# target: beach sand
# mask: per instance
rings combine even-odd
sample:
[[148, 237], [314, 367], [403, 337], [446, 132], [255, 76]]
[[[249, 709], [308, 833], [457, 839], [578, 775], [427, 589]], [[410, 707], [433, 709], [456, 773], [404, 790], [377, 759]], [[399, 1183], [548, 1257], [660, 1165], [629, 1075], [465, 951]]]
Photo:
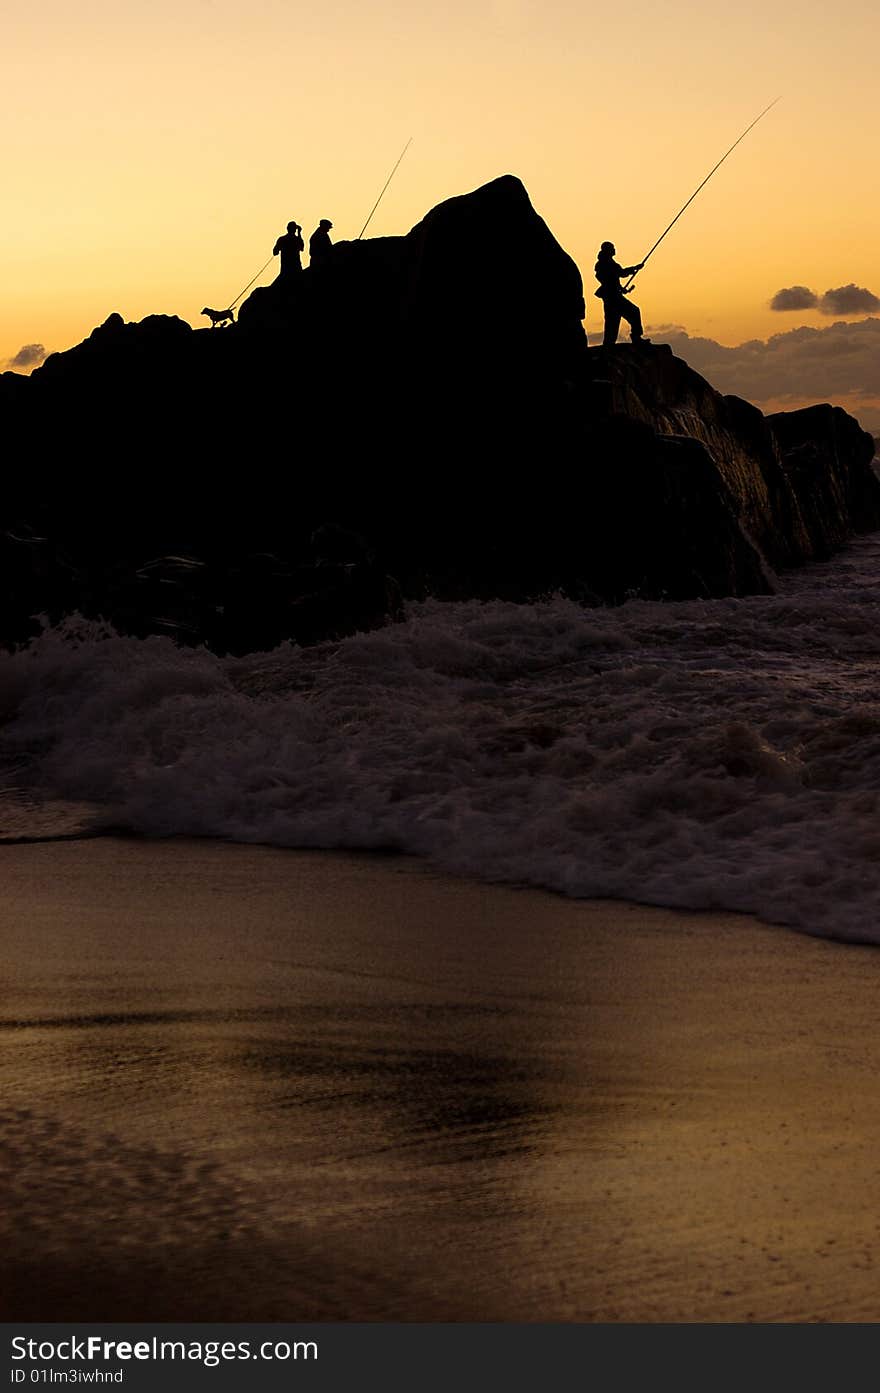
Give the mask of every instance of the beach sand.
[[106, 839], [1, 847], [0, 940], [5, 965], [0, 1062], [0, 1162], [3, 1319], [85, 1320], [752, 1321], [875, 1320], [880, 1316], [880, 951], [818, 941], [736, 915], [679, 913], [618, 903], [573, 902], [543, 892], [453, 880], [414, 860], [179, 841]]

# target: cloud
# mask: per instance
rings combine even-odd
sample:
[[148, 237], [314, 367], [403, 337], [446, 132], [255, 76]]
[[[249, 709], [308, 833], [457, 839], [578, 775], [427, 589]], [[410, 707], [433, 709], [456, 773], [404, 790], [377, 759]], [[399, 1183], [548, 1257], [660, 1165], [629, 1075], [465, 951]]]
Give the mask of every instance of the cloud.
[[827, 290], [819, 302], [818, 307], [824, 315], [852, 315], [873, 313], [880, 309], [880, 299], [867, 289], [850, 283], [844, 286]]
[[798, 285], [787, 288], [779, 289], [768, 304], [771, 310], [782, 312], [804, 310], [814, 308], [818, 305], [819, 299], [815, 292], [804, 286]]
[[850, 316], [875, 313], [880, 307], [880, 299], [866, 288], [850, 284], [829, 289], [820, 297], [806, 286], [798, 285], [778, 290], [769, 303], [770, 309], [779, 312], [801, 311], [815, 309], [828, 316]]
[[44, 345], [37, 343], [23, 345], [19, 350], [7, 363], [8, 368], [14, 370], [30, 370], [40, 365], [47, 355]]
[[751, 340], [735, 347], [724, 346], [709, 338], [691, 337], [682, 327], [674, 325], [651, 327], [650, 332], [655, 342], [664, 342], [722, 392], [743, 397], [766, 410], [791, 409], [808, 403], [828, 401], [845, 407], [858, 417], [867, 430], [880, 431], [880, 318], [873, 317], [851, 323], [841, 322], [821, 327], [801, 326], [763, 340]]

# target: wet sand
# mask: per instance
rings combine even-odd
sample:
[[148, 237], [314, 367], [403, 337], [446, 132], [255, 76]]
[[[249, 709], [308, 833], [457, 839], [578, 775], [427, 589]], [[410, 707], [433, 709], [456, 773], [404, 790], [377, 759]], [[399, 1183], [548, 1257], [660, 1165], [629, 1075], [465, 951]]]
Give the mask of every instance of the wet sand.
[[3, 1319], [282, 1319], [564, 1321], [876, 1320], [880, 1315], [880, 951], [824, 943], [732, 915], [689, 915], [620, 904], [571, 902], [545, 893], [453, 881], [410, 859], [277, 851], [205, 842], [104, 840], [1, 847], [0, 940], [5, 967], [0, 1017], [0, 1228]]

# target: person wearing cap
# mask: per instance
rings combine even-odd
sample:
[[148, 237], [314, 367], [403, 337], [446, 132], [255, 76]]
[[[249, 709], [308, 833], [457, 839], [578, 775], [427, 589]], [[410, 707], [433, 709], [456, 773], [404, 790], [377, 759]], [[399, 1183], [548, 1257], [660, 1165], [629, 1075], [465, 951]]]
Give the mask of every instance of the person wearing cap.
[[644, 263], [622, 268], [614, 259], [616, 249], [612, 243], [607, 241], [602, 243], [595, 266], [595, 274], [600, 286], [594, 294], [603, 301], [605, 317], [603, 346], [608, 347], [616, 344], [621, 318], [629, 324], [633, 344], [649, 343], [644, 337], [640, 308], [626, 298], [620, 283], [622, 279], [633, 275], [641, 269]]
[[329, 219], [322, 219], [314, 233], [310, 236], [309, 247], [310, 265], [315, 266], [325, 263], [330, 256], [332, 245], [329, 232], [333, 225]]
[[273, 249], [273, 255], [280, 256], [280, 265], [279, 278], [286, 280], [302, 271], [301, 254], [304, 248], [300, 225], [292, 221], [287, 224], [287, 232], [277, 240]]

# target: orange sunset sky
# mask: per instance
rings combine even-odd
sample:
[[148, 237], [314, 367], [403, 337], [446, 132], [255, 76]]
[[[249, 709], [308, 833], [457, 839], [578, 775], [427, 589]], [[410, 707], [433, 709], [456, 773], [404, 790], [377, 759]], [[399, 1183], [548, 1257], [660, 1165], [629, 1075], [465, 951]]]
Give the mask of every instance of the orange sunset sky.
[[[59, 350], [78, 341], [115, 309], [131, 320], [156, 312], [177, 314], [199, 326], [201, 305], [225, 306], [262, 263], [289, 218], [302, 222], [306, 237], [322, 216], [332, 218], [335, 238], [355, 237], [407, 137], [414, 141], [370, 227], [371, 235], [406, 232], [433, 204], [509, 171], [523, 179], [534, 204], [584, 273], [590, 335], [599, 330], [592, 267], [600, 240], [611, 238], [624, 262], [639, 260], [715, 161], [769, 100], [783, 98], [733, 154], [670, 234], [640, 279], [637, 296], [647, 324], [724, 389], [770, 402], [832, 398], [856, 410], [866, 426], [880, 428], [880, 271], [877, 254], [876, 100], [872, 72], [880, 30], [875, 0], [748, 0], [734, 5], [654, 0], [598, 7], [579, 0], [459, 0], [415, 5], [396, 0], [78, 0], [41, 0], [40, 5], [6, 5], [4, 16], [4, 216], [0, 225], [0, 263], [3, 269], [0, 366], [12, 366], [24, 344]], [[774, 312], [768, 302], [792, 285], [823, 293], [847, 285], [860, 291], [854, 310]], [[782, 343], [717, 352], [782, 334]]]

